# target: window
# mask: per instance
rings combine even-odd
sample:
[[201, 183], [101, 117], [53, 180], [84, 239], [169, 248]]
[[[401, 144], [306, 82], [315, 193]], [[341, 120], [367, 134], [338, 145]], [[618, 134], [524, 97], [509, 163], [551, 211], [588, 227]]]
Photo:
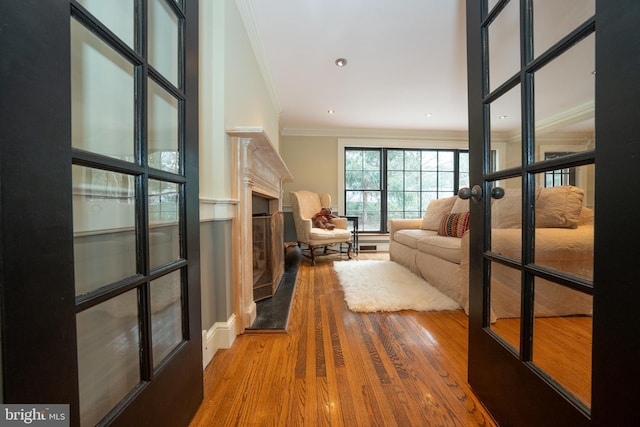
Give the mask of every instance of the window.
[[346, 215], [359, 217], [360, 230], [366, 232], [387, 232], [387, 220], [399, 218], [421, 218], [430, 200], [456, 195], [460, 186], [469, 186], [468, 161], [468, 150], [448, 149], [379, 148], [345, 147], [344, 160], [344, 195]]
[[[576, 168], [572, 167], [573, 168], [566, 168], [545, 172], [545, 187], [550, 187], [566, 185], [576, 185]], [[545, 152], [545, 160], [552, 159], [565, 156], [574, 153], [572, 152]]]

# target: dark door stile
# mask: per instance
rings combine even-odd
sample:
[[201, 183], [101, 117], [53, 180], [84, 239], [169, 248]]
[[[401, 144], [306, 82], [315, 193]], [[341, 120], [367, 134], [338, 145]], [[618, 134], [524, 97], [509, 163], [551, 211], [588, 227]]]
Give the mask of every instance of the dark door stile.
[[[0, 77], [2, 92], [0, 120], [0, 227], [0, 262], [2, 355], [2, 403], [40, 404], [70, 404], [70, 425], [80, 426], [76, 316], [77, 309], [74, 282], [74, 231], [73, 226], [71, 120], [72, 111], [71, 80], [70, 11], [81, 3], [67, 0], [22, 0], [18, 2], [0, 1]], [[182, 138], [184, 159], [182, 184], [184, 201], [180, 235], [183, 240], [184, 276], [182, 309], [183, 340], [158, 369], [141, 373], [141, 381], [102, 422], [106, 425], [167, 426], [187, 425], [201, 402], [203, 394], [200, 304], [198, 165], [198, 0], [183, 0], [175, 3], [185, 11], [186, 21], [179, 40], [185, 45], [184, 82], [185, 102], [180, 108], [184, 118]], [[140, 353], [148, 354], [151, 350], [148, 346]], [[147, 5], [146, 0], [132, 3]]]
[[[637, 218], [640, 213], [640, 203], [636, 203], [633, 189], [639, 188], [640, 175], [637, 171], [637, 161], [640, 151], [640, 78], [640, 41], [636, 24], [640, 21], [640, 3], [634, 0], [596, 0], [595, 27], [596, 31], [595, 120], [597, 142], [593, 157], [596, 165], [593, 299], [592, 389], [591, 405], [588, 409], [558, 388], [529, 361], [523, 360], [497, 338], [487, 325], [489, 301], [483, 283], [489, 280], [490, 274], [484, 254], [487, 240], [485, 233], [491, 227], [485, 212], [488, 202], [471, 202], [470, 234], [469, 383], [500, 425], [517, 426], [538, 426], [627, 425], [637, 417], [637, 385], [640, 380], [640, 368], [637, 360], [640, 355], [640, 324], [636, 318], [636, 302], [640, 297], [637, 274], [633, 268], [640, 260], [638, 251], [633, 249], [633, 244], [640, 235], [640, 227], [630, 226], [621, 234], [620, 225], [625, 223], [625, 218]], [[486, 1], [467, 0], [467, 43], [469, 110], [470, 183], [482, 185], [487, 190], [485, 174], [489, 169], [487, 142], [490, 136], [485, 121], [483, 83], [483, 47], [481, 35]], [[523, 325], [523, 332], [530, 332], [532, 326]], [[528, 0], [521, 0], [520, 5], [532, 5]], [[523, 130], [525, 142], [531, 141]], [[521, 342], [528, 345], [526, 336]], [[497, 2], [498, 8], [505, 2]]]

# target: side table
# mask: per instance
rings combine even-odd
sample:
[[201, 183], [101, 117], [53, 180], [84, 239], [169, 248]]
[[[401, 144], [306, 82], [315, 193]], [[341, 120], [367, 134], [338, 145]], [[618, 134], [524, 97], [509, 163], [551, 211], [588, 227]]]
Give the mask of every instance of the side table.
[[358, 240], [359, 226], [359, 218], [358, 216], [353, 216], [345, 215], [339, 217], [345, 218], [348, 220], [347, 221], [352, 223], [352, 230], [353, 239], [352, 237], [353, 249], [356, 254], [360, 253], [359, 252], [359, 244]]

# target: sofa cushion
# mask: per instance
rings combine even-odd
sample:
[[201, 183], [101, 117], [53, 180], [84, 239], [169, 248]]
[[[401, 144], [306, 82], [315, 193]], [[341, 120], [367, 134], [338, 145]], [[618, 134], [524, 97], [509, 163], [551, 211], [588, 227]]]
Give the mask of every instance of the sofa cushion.
[[421, 228], [425, 230], [432, 230], [437, 231], [439, 228], [443, 217], [451, 212], [451, 209], [458, 198], [455, 196], [446, 198], [430, 200], [424, 216]]
[[535, 223], [536, 228], [576, 228], [579, 222], [584, 194], [583, 190], [574, 186], [565, 185], [561, 186], [542, 188], [536, 200]]
[[470, 207], [469, 199], [462, 199], [458, 197], [455, 202], [451, 210], [451, 213], [457, 213], [466, 212], [470, 210], [469, 205]]
[[521, 228], [522, 220], [522, 193], [520, 188], [505, 188], [505, 193], [503, 197], [499, 199], [491, 199], [491, 223], [493, 229]]
[[418, 240], [429, 236], [436, 235], [436, 232], [432, 230], [412, 229], [402, 229], [394, 232], [394, 240], [400, 243], [413, 249], [417, 249], [417, 244]]
[[463, 212], [459, 213], [452, 213], [444, 216], [438, 231], [438, 235], [454, 237], [461, 238], [466, 230], [468, 230], [469, 226], [469, 212]]
[[424, 237], [417, 242], [417, 247], [418, 251], [429, 254], [454, 263], [459, 264], [461, 259], [461, 243], [462, 239], [451, 237], [436, 235], [432, 235], [430, 236]]

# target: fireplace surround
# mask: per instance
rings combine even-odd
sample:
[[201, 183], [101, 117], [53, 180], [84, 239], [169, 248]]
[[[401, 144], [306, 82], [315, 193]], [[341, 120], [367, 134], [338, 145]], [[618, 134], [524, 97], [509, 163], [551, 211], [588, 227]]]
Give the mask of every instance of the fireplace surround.
[[[283, 193], [282, 184], [284, 180], [292, 179], [292, 175], [262, 127], [239, 127], [226, 131], [231, 138], [232, 172], [232, 193], [238, 201], [236, 218], [233, 222], [233, 275], [234, 311], [237, 317], [239, 333], [250, 326], [256, 317], [256, 307], [254, 298], [253, 221], [254, 214], [253, 203], [255, 196], [265, 200], [266, 206], [264, 214], [268, 216], [282, 216], [282, 199]], [[279, 231], [272, 232], [270, 244], [273, 245], [273, 266], [271, 279], [277, 286], [284, 271], [284, 248], [282, 242], [282, 226]]]

